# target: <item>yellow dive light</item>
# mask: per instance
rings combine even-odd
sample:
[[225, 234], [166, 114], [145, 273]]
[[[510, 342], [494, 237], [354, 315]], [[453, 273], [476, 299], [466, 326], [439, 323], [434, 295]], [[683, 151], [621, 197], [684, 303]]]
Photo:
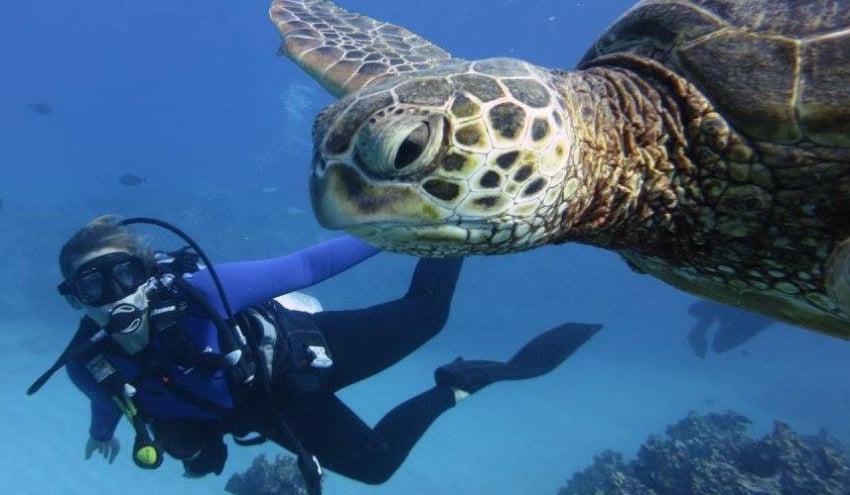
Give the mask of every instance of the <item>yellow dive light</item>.
[[163, 462], [158, 448], [152, 444], [146, 444], [139, 446], [134, 446], [135, 450], [134, 457], [134, 462], [139, 466], [146, 469], [155, 469]]
[[133, 461], [139, 467], [145, 469], [156, 469], [162, 464], [163, 460], [162, 451], [152, 440], [146, 426], [140, 417], [134, 403], [128, 398], [113, 396], [114, 401], [133, 426], [136, 433], [133, 450]]

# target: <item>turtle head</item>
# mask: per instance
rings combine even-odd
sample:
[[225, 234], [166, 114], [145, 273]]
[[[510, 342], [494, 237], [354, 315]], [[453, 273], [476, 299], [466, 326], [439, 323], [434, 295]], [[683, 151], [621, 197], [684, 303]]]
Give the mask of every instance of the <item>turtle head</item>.
[[549, 73], [516, 59], [492, 59], [475, 62], [453, 60], [438, 68], [389, 78], [355, 92], [329, 106], [319, 115], [314, 126], [314, 155], [311, 188], [314, 209], [323, 227], [346, 230], [385, 249], [419, 255], [436, 256], [505, 252], [527, 249], [545, 242], [560, 221], [571, 137], [562, 99], [549, 83]]

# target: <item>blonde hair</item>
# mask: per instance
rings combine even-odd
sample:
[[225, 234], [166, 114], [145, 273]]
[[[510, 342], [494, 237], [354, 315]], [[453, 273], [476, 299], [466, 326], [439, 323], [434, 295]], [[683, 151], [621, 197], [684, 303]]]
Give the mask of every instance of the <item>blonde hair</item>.
[[155, 263], [153, 253], [146, 243], [143, 237], [136, 234], [125, 226], [120, 224], [121, 219], [117, 216], [111, 214], [97, 217], [80, 229], [62, 246], [59, 256], [59, 262], [61, 274], [66, 280], [72, 276], [75, 263], [89, 253], [106, 248], [113, 248], [128, 252], [140, 258], [145, 266], [147, 272], [151, 273]]

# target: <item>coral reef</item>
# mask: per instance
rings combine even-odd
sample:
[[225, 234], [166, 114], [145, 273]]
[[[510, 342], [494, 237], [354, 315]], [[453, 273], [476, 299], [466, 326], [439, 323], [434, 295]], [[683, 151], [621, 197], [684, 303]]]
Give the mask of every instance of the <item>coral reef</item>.
[[250, 468], [242, 474], [234, 474], [228, 481], [225, 487], [226, 492], [236, 495], [307, 495], [295, 458], [291, 456], [277, 455], [273, 463], [268, 462], [265, 455], [260, 455], [254, 459]]
[[850, 450], [822, 430], [817, 436], [800, 436], [784, 423], [776, 421], [772, 432], [757, 440], [747, 435], [750, 419], [730, 411], [703, 415], [695, 413], [666, 429], [665, 435], [652, 435], [640, 449], [635, 460], [625, 463], [621, 454], [609, 450], [595, 456], [593, 465], [573, 475], [566, 486], [559, 491], [559, 495], [605, 495], [609, 494], [654, 495], [704, 494], [709, 495], [850, 495]]

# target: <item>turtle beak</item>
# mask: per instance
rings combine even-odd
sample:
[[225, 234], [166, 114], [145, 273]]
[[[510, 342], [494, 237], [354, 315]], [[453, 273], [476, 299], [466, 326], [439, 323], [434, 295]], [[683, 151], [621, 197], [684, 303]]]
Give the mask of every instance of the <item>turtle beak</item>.
[[352, 167], [342, 163], [331, 163], [320, 174], [315, 167], [311, 179], [311, 198], [314, 211], [320, 223], [323, 227], [335, 230], [351, 228], [364, 225], [388, 224], [401, 225], [424, 225], [441, 223], [450, 216], [451, 211], [439, 209], [425, 199], [413, 185], [383, 181], [373, 183]]
[[337, 206], [337, 202], [331, 198], [327, 193], [331, 179], [326, 175], [319, 176], [315, 171], [311, 174], [310, 189], [311, 202], [317, 219], [322, 227], [333, 230], [339, 230], [345, 228], [346, 216], [338, 214], [341, 208]]

